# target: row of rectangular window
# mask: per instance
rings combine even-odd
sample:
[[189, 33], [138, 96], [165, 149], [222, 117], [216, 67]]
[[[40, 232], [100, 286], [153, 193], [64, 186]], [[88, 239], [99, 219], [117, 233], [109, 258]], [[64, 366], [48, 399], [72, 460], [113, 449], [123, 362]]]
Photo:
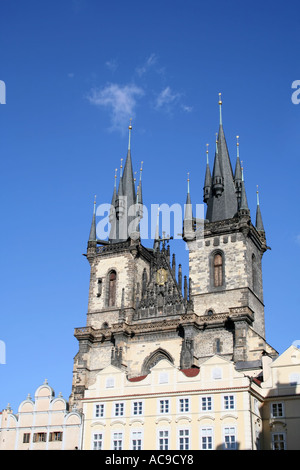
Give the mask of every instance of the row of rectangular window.
[[[214, 431], [212, 427], [203, 427], [200, 432], [200, 450], [214, 450]], [[177, 430], [177, 450], [191, 450], [191, 431], [187, 428], [182, 428]], [[225, 449], [231, 449], [233, 450], [237, 448], [236, 430], [236, 426], [228, 426], [223, 429], [224, 436], [223, 447]], [[170, 445], [171, 434], [169, 430], [164, 429], [157, 431], [157, 450], [171, 450]], [[143, 450], [143, 431], [136, 430], [131, 432], [130, 450]], [[112, 433], [111, 442], [111, 450], [124, 450], [124, 431], [116, 431]], [[100, 432], [93, 434], [93, 450], [103, 450], [104, 434]]]
[[[180, 413], [186, 413], [191, 412], [191, 407], [190, 398], [183, 397], [185, 398], [179, 398], [177, 402], [177, 411]], [[159, 414], [167, 414], [171, 412], [171, 406], [170, 399], [157, 399], [157, 410]], [[204, 396], [200, 398], [200, 411], [213, 411], [213, 396]], [[223, 410], [234, 410], [236, 406], [235, 403], [235, 395], [223, 395]], [[125, 415], [125, 402], [115, 402], [113, 405], [113, 417], [119, 417]], [[144, 401], [133, 401], [131, 407], [132, 405], [132, 415], [135, 416], [144, 414]], [[105, 403], [95, 404], [94, 418], [101, 418], [105, 417]]]
[[[45, 432], [41, 432], [37, 433], [33, 433], [33, 442], [46, 442], [47, 440], [47, 433]], [[51, 442], [58, 441], [62, 441], [63, 433], [61, 432], [50, 432], [48, 436], [48, 441]], [[30, 443], [31, 437], [31, 433], [23, 433], [23, 443]]]

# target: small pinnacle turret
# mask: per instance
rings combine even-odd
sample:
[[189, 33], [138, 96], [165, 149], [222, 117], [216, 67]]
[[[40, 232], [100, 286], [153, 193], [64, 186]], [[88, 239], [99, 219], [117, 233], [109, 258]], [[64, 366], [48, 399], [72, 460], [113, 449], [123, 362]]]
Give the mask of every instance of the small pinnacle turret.
[[260, 232], [265, 232], [260, 208], [259, 197], [258, 186], [257, 189], [257, 200], [256, 217], [256, 225], [255, 223], [256, 229]]
[[211, 191], [211, 184], [212, 182], [210, 168], [209, 163], [208, 148], [209, 144], [206, 144], [206, 168], [204, 185], [203, 192], [203, 200], [206, 204], [209, 199]]
[[240, 160], [239, 153], [239, 136], [237, 136], [237, 155], [235, 171], [234, 178], [235, 185], [238, 201], [240, 204], [241, 195], [242, 177], [242, 173]]
[[185, 208], [185, 212], [183, 224], [183, 238], [186, 242], [186, 240], [190, 240], [194, 238], [193, 221], [193, 216], [191, 199], [190, 192], [190, 183], [189, 174], [188, 172], [187, 185], [187, 195]]
[[97, 237], [96, 236], [96, 195], [94, 201], [94, 206], [93, 211], [92, 222], [89, 237], [89, 242], [93, 242], [96, 241]]
[[243, 215], [250, 214], [249, 208], [248, 205], [246, 193], [244, 180], [244, 176], [243, 167], [242, 168], [242, 177], [241, 192], [241, 196], [239, 208], [239, 213]]

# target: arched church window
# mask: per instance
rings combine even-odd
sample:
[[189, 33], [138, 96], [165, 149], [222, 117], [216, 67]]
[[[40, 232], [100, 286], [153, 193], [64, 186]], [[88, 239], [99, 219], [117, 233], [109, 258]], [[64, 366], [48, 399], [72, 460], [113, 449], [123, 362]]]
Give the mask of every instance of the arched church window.
[[108, 279], [108, 306], [110, 307], [115, 306], [116, 302], [116, 273], [115, 271], [111, 271], [109, 274]]
[[220, 253], [216, 253], [214, 257], [213, 264], [214, 282], [214, 286], [216, 287], [219, 287], [223, 285], [223, 259], [221, 254]]

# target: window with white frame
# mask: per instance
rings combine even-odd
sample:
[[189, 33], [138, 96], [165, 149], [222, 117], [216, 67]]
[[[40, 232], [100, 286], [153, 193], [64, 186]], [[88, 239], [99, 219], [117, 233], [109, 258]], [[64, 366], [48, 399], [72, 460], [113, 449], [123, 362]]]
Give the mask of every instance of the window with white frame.
[[95, 404], [94, 413], [94, 417], [97, 418], [104, 417], [104, 403], [99, 403], [101, 404]]
[[224, 448], [227, 450], [235, 450], [236, 448], [236, 430], [235, 426], [229, 426], [224, 428]]
[[222, 369], [218, 367], [216, 367], [212, 369], [212, 379], [214, 380], [218, 380], [222, 379]]
[[121, 431], [116, 431], [118, 432], [113, 432], [112, 439], [112, 449], [115, 450], [122, 450], [123, 448], [123, 432]]
[[170, 404], [169, 399], [160, 399], [159, 402], [159, 413], [161, 414], [165, 414], [169, 413], [170, 409]]
[[276, 403], [271, 403], [271, 417], [274, 418], [283, 417], [284, 415], [284, 407], [282, 402], [274, 402]]
[[106, 380], [106, 388], [114, 388], [115, 384], [115, 378], [113, 377], [108, 377]]
[[211, 427], [202, 427], [200, 431], [200, 449], [203, 450], [212, 450], [213, 448], [213, 428]]
[[213, 401], [212, 396], [204, 396], [200, 397], [200, 410], [203, 411], [212, 411], [213, 407]]
[[161, 372], [159, 375], [159, 384], [161, 384], [168, 383], [169, 381], [169, 377], [167, 372]]
[[190, 399], [187, 397], [183, 397], [178, 399], [178, 412], [181, 413], [186, 413], [190, 412]]
[[179, 450], [189, 450], [190, 448], [190, 430], [186, 428], [184, 429], [179, 429], [178, 432], [178, 446]]
[[115, 402], [114, 405], [114, 417], [119, 417], [124, 416], [124, 412], [125, 406], [124, 402]]
[[169, 450], [169, 430], [165, 430], [161, 429], [163, 430], [158, 430], [158, 450]]
[[93, 450], [102, 450], [103, 448], [103, 433], [94, 433], [93, 436]]
[[223, 409], [226, 410], [234, 410], [235, 408], [235, 395], [231, 394], [229, 395], [224, 395], [223, 398]]
[[272, 450], [285, 450], [286, 448], [286, 434], [283, 432], [279, 432], [277, 433], [272, 433]]
[[143, 413], [143, 401], [134, 401], [132, 404], [132, 415], [136, 416], [138, 415], [142, 415]]
[[143, 435], [142, 431], [138, 430], [133, 430], [131, 433], [131, 449], [134, 450], [142, 450], [142, 443]]

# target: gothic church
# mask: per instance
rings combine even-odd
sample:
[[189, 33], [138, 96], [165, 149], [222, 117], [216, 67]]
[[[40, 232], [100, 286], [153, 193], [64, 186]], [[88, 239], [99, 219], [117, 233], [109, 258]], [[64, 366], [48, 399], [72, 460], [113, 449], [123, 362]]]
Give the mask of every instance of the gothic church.
[[74, 330], [80, 349], [74, 359], [72, 390], [69, 403], [79, 405], [86, 389], [95, 381], [97, 373], [111, 364], [125, 371], [129, 378], [145, 376], [158, 361], [166, 359], [179, 369], [199, 368], [204, 361], [215, 354], [234, 362], [236, 369], [257, 376], [261, 373], [263, 355], [277, 357], [277, 352], [266, 342], [262, 278], [262, 256], [268, 248], [258, 198], [255, 225], [251, 219], [246, 194], [242, 167], [239, 156], [239, 142], [234, 172], [230, 159], [222, 122], [222, 101], [219, 97], [220, 120], [212, 172], [207, 161], [203, 191], [203, 200], [206, 205], [206, 213], [199, 236], [199, 222], [194, 216], [190, 193], [188, 188], [183, 224], [182, 237], [189, 250], [189, 277], [183, 276], [180, 264], [177, 271], [174, 255], [170, 256], [168, 241], [157, 233], [151, 249], [145, 247], [141, 240], [139, 222], [143, 216], [142, 182], [141, 177], [136, 190], [132, 165], [131, 148], [131, 124], [129, 128], [129, 145], [123, 172], [120, 176], [118, 187], [115, 178], [110, 215], [110, 234], [108, 240], [98, 240], [96, 233], [95, 206], [87, 248], [86, 257], [90, 265], [90, 285], [86, 326]]

